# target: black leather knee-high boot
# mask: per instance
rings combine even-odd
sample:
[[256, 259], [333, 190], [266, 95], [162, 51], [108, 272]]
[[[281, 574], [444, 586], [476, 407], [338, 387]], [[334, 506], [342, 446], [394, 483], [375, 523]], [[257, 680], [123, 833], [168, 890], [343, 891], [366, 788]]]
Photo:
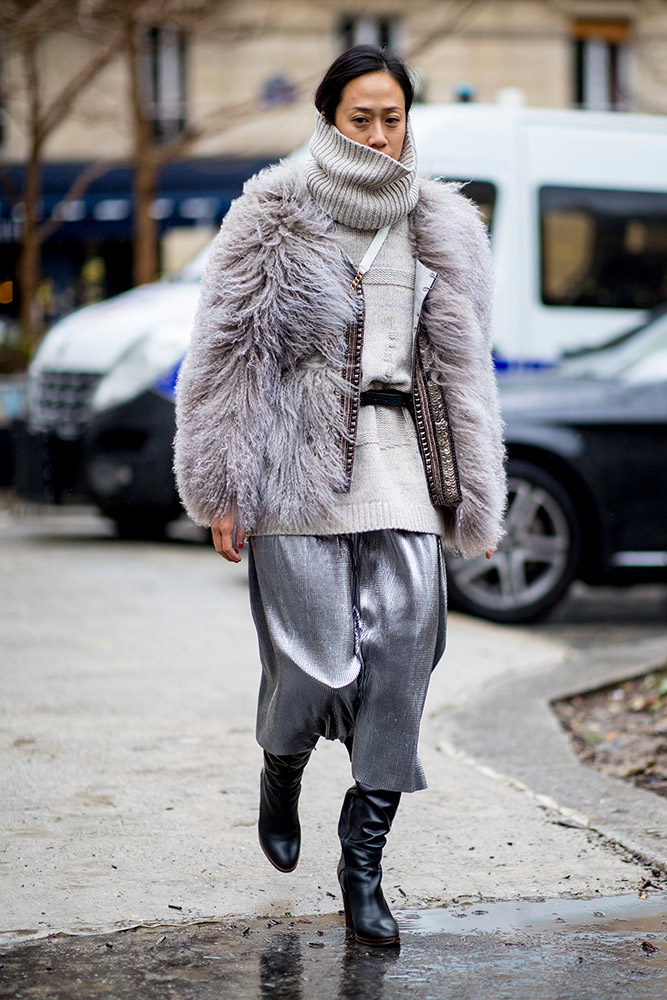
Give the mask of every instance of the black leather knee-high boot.
[[264, 751], [264, 764], [260, 778], [260, 800], [258, 829], [260, 845], [271, 864], [281, 872], [290, 872], [295, 869], [299, 858], [301, 835], [298, 813], [298, 806], [302, 775], [312, 751], [307, 751], [301, 754], [278, 756]]
[[346, 792], [340, 818], [338, 831], [342, 849], [342, 853], [338, 868], [338, 876], [342, 891], [347, 927], [354, 930], [356, 940], [364, 944], [384, 946], [399, 944], [399, 930], [384, 897], [381, 886], [382, 871], [381, 864], [382, 852], [400, 801], [401, 793], [370, 789], [358, 783]]

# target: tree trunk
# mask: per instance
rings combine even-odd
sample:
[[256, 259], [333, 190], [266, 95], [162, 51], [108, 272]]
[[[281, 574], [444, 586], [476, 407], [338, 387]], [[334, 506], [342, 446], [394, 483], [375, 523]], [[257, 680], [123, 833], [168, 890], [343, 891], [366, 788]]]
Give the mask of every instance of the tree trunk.
[[[21, 229], [18, 274], [20, 302], [19, 309], [22, 343], [27, 352], [31, 354], [43, 331], [43, 310], [38, 300], [38, 294], [41, 275], [41, 253], [44, 240], [55, 231], [59, 223], [54, 219], [43, 223], [39, 220], [42, 194], [42, 155], [45, 142], [69, 112], [76, 98], [106, 66], [120, 49], [124, 39], [123, 32], [117, 31], [107, 45], [96, 53], [54, 94], [45, 95], [40, 76], [40, 64], [44, 54], [40, 50], [40, 43], [51, 29], [37, 26], [42, 3], [33, 3], [21, 22], [24, 33], [19, 32], [19, 48], [27, 99], [27, 148], [23, 197], [24, 213]], [[82, 173], [81, 180], [73, 186], [73, 190], [85, 190], [86, 176], [92, 180], [99, 167], [95, 165]]]
[[134, 128], [134, 167], [133, 190], [134, 201], [133, 252], [134, 283], [141, 284], [156, 280], [159, 273], [158, 248], [158, 225], [152, 214], [152, 204], [156, 195], [158, 172], [159, 168], [154, 152], [154, 148], [139, 71], [140, 45], [137, 32], [141, 29], [131, 20], [126, 26], [127, 38], [126, 49], [129, 61], [130, 97]]
[[37, 299], [37, 294], [41, 273], [41, 241], [39, 231], [39, 214], [42, 190], [41, 163], [42, 139], [40, 128], [40, 83], [39, 79], [36, 42], [31, 38], [26, 41], [21, 52], [28, 92], [28, 150], [26, 160], [23, 199], [24, 217], [21, 228], [19, 263], [18, 269], [20, 302], [19, 311], [22, 344], [28, 353], [32, 352], [41, 333], [42, 318]]
[[42, 311], [37, 300], [37, 295], [41, 272], [41, 240], [38, 229], [39, 223], [39, 208], [41, 197], [41, 166], [39, 152], [33, 148], [26, 163], [25, 171], [24, 208], [18, 269], [20, 298], [19, 313], [22, 343], [28, 353], [32, 352], [42, 332]]
[[158, 242], [158, 227], [151, 211], [157, 188], [157, 171], [150, 161], [138, 156], [135, 161], [133, 187], [134, 207], [133, 248], [134, 278], [136, 285], [155, 281], [159, 275]]

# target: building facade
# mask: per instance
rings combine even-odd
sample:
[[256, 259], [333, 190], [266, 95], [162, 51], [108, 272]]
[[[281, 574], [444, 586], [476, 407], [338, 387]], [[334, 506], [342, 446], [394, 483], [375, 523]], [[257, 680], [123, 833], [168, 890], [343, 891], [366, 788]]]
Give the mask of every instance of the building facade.
[[[153, 142], [166, 144], [191, 128], [198, 134], [162, 172], [153, 210], [159, 225], [163, 270], [169, 270], [210, 236], [247, 174], [307, 141], [313, 122], [312, 94], [323, 70], [336, 55], [351, 45], [371, 41], [395, 48], [406, 56], [416, 72], [420, 99], [429, 102], [467, 101], [492, 102], [510, 87], [529, 105], [667, 113], [667, 0], [410, 0], [318, 0], [222, 0], [210, 4], [199, 22], [161, 23], [143, 29], [138, 75]], [[121, 51], [76, 99], [69, 115], [44, 143], [44, 216], [53, 211], [87, 163], [101, 161], [106, 171], [65, 207], [62, 223], [45, 245], [42, 294], [47, 319], [83, 302], [126, 287], [132, 282], [131, 240], [132, 218], [131, 170], [136, 144], [127, 55]], [[0, 144], [0, 314], [16, 315], [15, 270], [21, 219], [22, 164], [27, 156], [27, 94], [18, 54], [7, 37], [0, 56], [3, 101]], [[42, 96], [55, 94], [106, 40], [69, 28], [48, 33], [39, 43]]]

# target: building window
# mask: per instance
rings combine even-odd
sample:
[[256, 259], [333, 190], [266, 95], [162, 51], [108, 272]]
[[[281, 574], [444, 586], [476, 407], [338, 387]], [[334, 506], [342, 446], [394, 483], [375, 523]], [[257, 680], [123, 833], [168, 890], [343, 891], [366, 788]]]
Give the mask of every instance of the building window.
[[144, 82], [147, 99], [147, 106], [153, 138], [158, 141], [167, 141], [183, 131], [186, 121], [186, 42], [184, 32], [178, 28], [164, 27], [155, 27], [148, 31], [145, 51]]
[[574, 24], [574, 102], [579, 107], [594, 110], [627, 110], [629, 106], [629, 91], [627, 77], [630, 29], [628, 22], [620, 20], [603, 21], [577, 20]]
[[342, 16], [340, 23], [339, 34], [343, 49], [346, 50], [356, 45], [365, 44], [371, 44], [390, 49], [400, 49], [400, 18], [391, 15], [377, 16], [364, 14], [352, 15]]
[[667, 300], [667, 193], [660, 192], [546, 186], [539, 191], [541, 242], [541, 298], [544, 305], [630, 309], [650, 309]]

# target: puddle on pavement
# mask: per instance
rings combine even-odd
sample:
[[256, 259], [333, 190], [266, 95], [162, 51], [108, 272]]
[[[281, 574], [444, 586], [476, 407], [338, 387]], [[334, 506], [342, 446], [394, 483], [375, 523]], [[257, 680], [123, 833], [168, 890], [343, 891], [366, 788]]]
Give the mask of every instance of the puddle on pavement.
[[405, 1000], [406, 995], [421, 1000], [526, 1000], [663, 1000], [667, 994], [667, 894], [655, 893], [643, 900], [633, 896], [606, 898], [454, 904], [436, 910], [398, 911], [402, 935], [401, 949], [371, 949], [357, 945], [346, 934], [341, 917], [262, 918], [253, 921], [136, 928], [116, 933], [54, 937], [0, 948], [0, 1000], [163, 1000], [167, 996], [187, 1000], [329, 1000]]
[[502, 901], [483, 904], [467, 902], [463, 905], [416, 911], [402, 911], [398, 916], [402, 932], [411, 931], [422, 933], [445, 933], [500, 932], [504, 933], [534, 931], [582, 931], [588, 928], [613, 933], [635, 933], [639, 930], [649, 933], [667, 934], [667, 894], [661, 894], [641, 899], [634, 895], [587, 899], [570, 898]]

